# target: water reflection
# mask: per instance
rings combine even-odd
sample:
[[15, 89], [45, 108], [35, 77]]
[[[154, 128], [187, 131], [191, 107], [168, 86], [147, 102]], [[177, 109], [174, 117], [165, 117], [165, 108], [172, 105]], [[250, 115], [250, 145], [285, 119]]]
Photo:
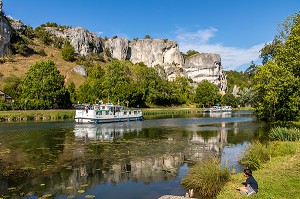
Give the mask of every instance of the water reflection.
[[110, 123], [98, 125], [92, 124], [75, 124], [74, 130], [75, 136], [77, 139], [81, 139], [99, 141], [107, 141], [111, 142], [115, 139], [123, 137], [124, 133], [136, 132], [140, 132], [142, 129], [142, 124], [139, 120], [138, 122], [132, 122], [114, 123]]
[[[83, 198], [88, 194], [94, 195], [98, 198], [145, 198], [157, 198], [162, 195], [172, 194], [177, 195], [184, 195], [185, 190], [180, 186], [179, 182], [184, 174], [182, 172], [187, 162], [199, 161], [212, 156], [221, 157], [224, 165], [236, 164], [238, 152], [252, 139], [259, 138], [266, 127], [262, 124], [253, 122], [253, 117], [232, 114], [231, 117], [192, 116], [188, 118], [177, 118], [156, 119], [141, 121], [95, 125], [91, 124], [59, 123], [27, 123], [16, 125], [0, 125], [0, 154], [2, 173], [0, 181], [0, 192], [6, 195], [19, 194], [23, 193], [28, 195], [27, 198], [34, 198], [49, 193], [54, 198], [65, 198], [69, 196], [76, 196], [76, 198]], [[4, 173], [9, 169], [16, 172], [12, 174]], [[16, 188], [14, 192], [8, 190], [12, 187]], [[82, 189], [86, 193], [78, 193]]]

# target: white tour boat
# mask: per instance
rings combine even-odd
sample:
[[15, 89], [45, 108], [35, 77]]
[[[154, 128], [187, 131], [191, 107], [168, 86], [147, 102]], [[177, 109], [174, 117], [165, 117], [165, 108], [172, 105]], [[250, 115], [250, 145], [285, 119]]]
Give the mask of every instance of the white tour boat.
[[232, 110], [231, 106], [212, 106], [212, 107], [203, 111], [204, 112], [209, 113], [222, 112], [226, 112], [231, 113], [232, 111]]
[[76, 105], [76, 108], [75, 121], [79, 123], [101, 123], [114, 122], [135, 121], [139, 121], [144, 120], [144, 118], [141, 110], [125, 110], [125, 107], [120, 105], [114, 105], [111, 103], [107, 103], [105, 104], [101, 103], [99, 104], [88, 105], [80, 104]]

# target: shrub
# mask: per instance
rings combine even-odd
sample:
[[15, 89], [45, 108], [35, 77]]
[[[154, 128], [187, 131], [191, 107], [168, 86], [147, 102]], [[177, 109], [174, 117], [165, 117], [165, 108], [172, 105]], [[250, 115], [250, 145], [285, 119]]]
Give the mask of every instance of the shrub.
[[44, 49], [40, 49], [39, 51], [38, 49], [38, 54], [41, 56], [47, 56], [47, 55]]
[[218, 161], [216, 160], [206, 160], [192, 167], [189, 172], [184, 178], [181, 182], [181, 184], [185, 186], [186, 189], [193, 189], [195, 193], [200, 195], [202, 197], [215, 197], [220, 191], [226, 182], [229, 180], [230, 176], [230, 172], [228, 168], [221, 168]]
[[300, 139], [300, 130], [297, 128], [291, 128], [281, 127], [271, 128], [269, 135], [270, 140], [288, 141], [299, 141]]
[[66, 61], [74, 61], [75, 59], [75, 51], [74, 47], [67, 43], [62, 49], [61, 51], [62, 53], [62, 58]]
[[244, 156], [239, 162], [246, 167], [255, 170], [263, 168], [263, 164], [270, 160], [273, 156], [274, 157], [289, 155], [295, 154], [296, 150], [292, 143], [282, 142], [269, 142], [264, 145], [258, 141], [254, 141], [247, 147], [245, 151]]

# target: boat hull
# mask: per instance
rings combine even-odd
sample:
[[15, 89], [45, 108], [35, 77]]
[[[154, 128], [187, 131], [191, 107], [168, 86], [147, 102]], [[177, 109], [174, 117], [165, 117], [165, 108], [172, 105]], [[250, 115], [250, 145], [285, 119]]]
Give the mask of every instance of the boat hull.
[[75, 122], [80, 123], [97, 123], [97, 124], [101, 123], [105, 123], [120, 122], [137, 121], [143, 121], [144, 119], [144, 117], [142, 116], [137, 116], [133, 117], [122, 117], [106, 118], [96, 118], [80, 117], [75, 117]]

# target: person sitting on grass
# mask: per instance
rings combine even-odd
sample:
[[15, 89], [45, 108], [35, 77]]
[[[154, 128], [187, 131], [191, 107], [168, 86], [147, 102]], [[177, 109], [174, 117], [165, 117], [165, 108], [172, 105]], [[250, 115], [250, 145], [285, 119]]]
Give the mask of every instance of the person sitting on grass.
[[244, 175], [246, 178], [246, 182], [241, 183], [246, 186], [244, 186], [237, 189], [238, 190], [239, 190], [241, 194], [243, 194], [249, 196], [254, 194], [258, 192], [258, 184], [257, 182], [252, 175], [252, 173], [251, 169], [244, 169]]

